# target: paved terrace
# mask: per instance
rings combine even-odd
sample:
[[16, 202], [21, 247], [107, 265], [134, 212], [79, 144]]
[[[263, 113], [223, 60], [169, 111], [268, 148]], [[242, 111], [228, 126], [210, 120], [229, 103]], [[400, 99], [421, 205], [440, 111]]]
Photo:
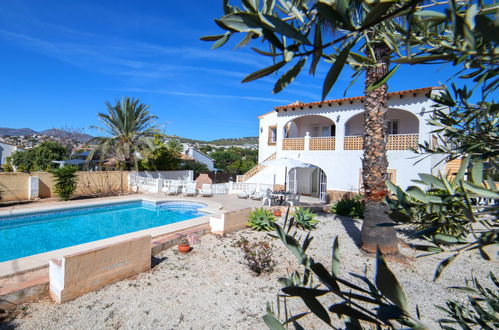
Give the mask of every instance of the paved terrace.
[[[67, 201], [61, 201], [57, 198], [45, 198], [34, 201], [12, 202], [6, 202], [0, 203], [0, 214], [4, 214], [16, 210], [25, 210], [26, 212], [42, 208], [73, 207], [83, 206], [89, 203], [100, 202], [117, 202], [123, 200], [128, 200], [134, 197], [139, 198], [151, 197], [155, 199], [185, 199], [203, 202], [212, 201], [220, 204], [223, 210], [231, 210], [249, 207], [262, 207], [262, 201], [238, 198], [237, 195], [226, 194], [214, 195], [211, 197], [199, 197], [167, 196], [164, 194], [158, 194], [147, 193], [143, 194], [132, 194], [121, 196], [115, 196], [99, 198], [90, 198], [78, 199]], [[300, 201], [302, 206], [324, 206], [319, 199], [308, 196], [302, 196]]]

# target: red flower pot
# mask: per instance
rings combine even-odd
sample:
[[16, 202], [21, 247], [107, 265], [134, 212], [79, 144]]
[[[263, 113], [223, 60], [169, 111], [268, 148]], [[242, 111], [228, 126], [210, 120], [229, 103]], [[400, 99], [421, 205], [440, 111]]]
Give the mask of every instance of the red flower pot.
[[280, 217], [281, 215], [281, 210], [279, 209], [275, 209], [273, 213], [275, 215], [273, 216]]
[[179, 244], [178, 247], [179, 252], [184, 253], [186, 253], [190, 251], [191, 249], [190, 245], [188, 244]]

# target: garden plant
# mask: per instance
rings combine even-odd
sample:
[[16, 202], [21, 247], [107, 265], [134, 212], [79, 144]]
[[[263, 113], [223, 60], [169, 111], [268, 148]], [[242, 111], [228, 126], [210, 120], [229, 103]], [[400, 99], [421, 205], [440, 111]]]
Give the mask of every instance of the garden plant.
[[73, 195], [76, 189], [77, 185], [78, 178], [77, 173], [77, 167], [71, 166], [65, 165], [65, 166], [52, 170], [51, 172], [55, 178], [55, 184], [54, 186], [56, 194], [58, 195], [60, 199], [66, 201], [70, 199]]
[[[421, 228], [414, 237], [426, 240], [426, 244], [412, 244], [416, 248], [435, 254], [451, 250], [452, 255], [442, 260], [435, 271], [435, 281], [450, 263], [462, 254], [476, 252], [488, 263], [496, 256], [487, 253], [487, 248], [499, 243], [497, 168], [499, 144], [498, 106], [493, 97], [498, 85], [497, 52], [499, 29], [496, 18], [499, 13], [498, 4], [481, 1], [424, 1], [420, 0], [388, 1], [325, 0], [269, 1], [242, 0], [239, 7], [224, 0], [225, 15], [215, 22], [227, 33], [202, 39], [214, 42], [213, 48], [220, 47], [239, 32], [247, 34], [238, 45], [245, 45], [258, 38], [269, 46], [268, 50], [253, 48], [257, 54], [274, 58], [274, 64], [249, 75], [242, 82], [250, 81], [267, 76], [288, 65], [293, 66], [281, 75], [274, 87], [274, 92], [278, 92], [291, 83], [301, 71], [307, 60], [311, 60], [310, 73], [314, 73], [320, 59], [331, 65], [323, 83], [323, 100], [347, 63], [354, 71], [352, 83], [365, 72], [365, 126], [362, 180], [366, 203], [361, 238], [363, 248], [368, 251], [377, 250], [376, 273], [373, 280], [362, 274], [355, 274], [366, 285], [360, 286], [342, 278], [340, 274], [339, 241], [334, 240], [332, 267], [314, 261], [306, 252], [312, 238], [308, 235], [300, 240], [289, 234], [289, 226], [272, 225], [281, 241], [297, 259], [302, 268], [279, 280], [283, 287], [279, 296], [284, 298], [299, 297], [307, 307], [307, 311], [293, 316], [285, 305], [285, 319], [281, 321], [269, 304], [263, 321], [272, 329], [283, 329], [289, 325], [301, 330], [300, 318], [311, 314], [332, 328], [332, 316], [343, 321], [345, 328], [425, 328], [417, 314], [411, 315], [408, 308], [411, 303], [397, 279], [388, 267], [383, 254], [398, 251], [394, 222], [410, 223]], [[451, 91], [444, 87], [441, 93], [429, 96], [438, 104], [432, 111], [435, 130], [442, 137], [439, 141], [421, 145], [419, 152], [442, 155], [442, 161], [462, 159], [462, 166], [453, 179], [444, 174], [422, 174], [414, 186], [405, 190], [387, 182], [386, 141], [386, 102], [387, 82], [402, 64], [449, 64], [459, 69], [455, 77], [466, 80], [463, 86], [452, 85]], [[442, 328], [449, 329], [456, 326], [466, 329], [476, 327], [491, 329], [499, 327], [497, 296], [474, 280], [468, 302], [449, 301], [443, 309], [447, 318], [438, 321]], [[330, 303], [326, 307], [316, 297], [331, 295]], [[490, 274], [491, 283], [497, 288], [496, 276]], [[462, 283], [449, 283], [458, 287]], [[390, 63], [397, 63], [390, 70]]]

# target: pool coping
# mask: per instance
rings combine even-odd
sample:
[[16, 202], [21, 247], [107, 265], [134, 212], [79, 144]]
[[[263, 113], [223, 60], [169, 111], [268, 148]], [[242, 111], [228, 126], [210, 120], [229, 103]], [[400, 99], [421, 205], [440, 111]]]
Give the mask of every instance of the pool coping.
[[219, 203], [211, 200], [201, 201], [184, 197], [156, 197], [145, 195], [134, 195], [132, 196], [119, 196], [119, 198], [107, 198], [92, 201], [90, 204], [88, 200], [69, 202], [65, 205], [37, 206], [15, 210], [0, 211], [0, 216], [9, 215], [20, 215], [29, 214], [35, 212], [45, 212], [75, 208], [79, 206], [98, 206], [124, 202], [143, 201], [155, 204], [171, 201], [180, 202], [187, 202], [204, 203], [206, 206], [198, 210], [209, 214], [203, 216], [174, 223], [133, 232], [77, 245], [33, 255], [16, 259], [5, 261], [0, 263], [0, 279], [9, 277], [48, 267], [50, 259], [56, 258], [60, 258], [65, 255], [79, 252], [100, 247], [121, 241], [146, 235], [150, 235], [153, 239], [176, 232], [185, 231], [204, 224], [209, 224], [210, 218], [220, 213], [223, 206]]

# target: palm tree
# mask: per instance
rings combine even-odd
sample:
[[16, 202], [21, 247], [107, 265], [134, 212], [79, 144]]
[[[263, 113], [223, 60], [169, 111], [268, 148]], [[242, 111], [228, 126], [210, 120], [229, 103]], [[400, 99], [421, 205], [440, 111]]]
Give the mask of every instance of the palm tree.
[[[366, 207], [361, 235], [363, 249], [374, 253], [379, 246], [382, 253], [398, 253], [398, 243], [392, 221], [385, 213], [385, 207], [382, 201], [385, 195], [388, 163], [386, 153], [387, 123], [387, 88], [386, 81], [389, 76], [390, 57], [395, 53], [399, 55], [397, 47], [406, 41], [405, 36], [397, 31], [405, 19], [398, 14], [415, 8], [422, 0], [373, 4], [352, 0], [339, 0], [334, 2], [299, 0], [287, 3], [288, 8], [272, 3], [266, 3], [260, 8], [244, 2], [243, 9], [229, 5], [228, 1], [224, 1], [224, 15], [216, 24], [228, 31], [223, 35], [203, 37], [205, 41], [216, 41], [214, 48], [220, 47], [236, 32], [247, 32], [247, 37], [239, 44], [243, 45], [258, 36], [268, 42], [271, 51], [256, 50], [259, 54], [273, 57], [275, 61], [273, 65], [253, 73], [246, 77], [243, 82], [255, 80], [275, 72], [295, 58], [300, 58], [293, 67], [279, 78], [274, 87], [274, 92], [278, 92], [292, 82], [302, 69], [308, 57], [313, 57], [309, 73], [314, 74], [317, 64], [321, 58], [327, 59], [331, 66], [324, 82], [322, 98], [325, 99], [345, 64], [349, 64], [357, 70], [356, 75], [365, 71], [364, 126], [362, 172], [364, 196]], [[332, 53], [326, 53], [325, 49], [335, 45], [342, 45]], [[378, 24], [388, 13], [393, 16], [382, 24]], [[366, 57], [356, 54], [357, 49], [364, 50]], [[279, 63], [276, 59], [282, 56], [283, 60]], [[310, 42], [308, 38], [313, 36], [314, 40]], [[324, 40], [330, 36], [331, 41]]]
[[383, 200], [386, 194], [387, 186], [386, 186], [388, 163], [386, 151], [388, 122], [386, 117], [388, 99], [387, 95], [388, 87], [386, 83], [373, 90], [368, 88], [388, 74], [390, 61], [390, 49], [384, 42], [372, 45], [372, 52], [366, 49], [366, 55], [378, 64], [367, 68], [365, 74], [364, 121], [363, 153], [362, 164], [362, 177], [365, 207], [364, 219], [361, 231], [361, 241], [363, 250], [373, 253], [378, 248], [385, 254], [398, 253], [398, 241], [393, 225], [393, 221], [388, 217]]
[[96, 143], [96, 147], [89, 154], [88, 158], [92, 159], [95, 153], [99, 153], [101, 158], [110, 157], [116, 157], [119, 169], [131, 170], [133, 168], [138, 168], [138, 160], [144, 157], [154, 149], [153, 142], [154, 136], [160, 134], [154, 122], [157, 117], [148, 112], [149, 106], [138, 102], [141, 100], [128, 97], [124, 97], [121, 101], [117, 100], [114, 106], [109, 102], [106, 102], [108, 113], [97, 113], [104, 126], [100, 127], [93, 126], [106, 134], [107, 136], [94, 138], [91, 142]]

